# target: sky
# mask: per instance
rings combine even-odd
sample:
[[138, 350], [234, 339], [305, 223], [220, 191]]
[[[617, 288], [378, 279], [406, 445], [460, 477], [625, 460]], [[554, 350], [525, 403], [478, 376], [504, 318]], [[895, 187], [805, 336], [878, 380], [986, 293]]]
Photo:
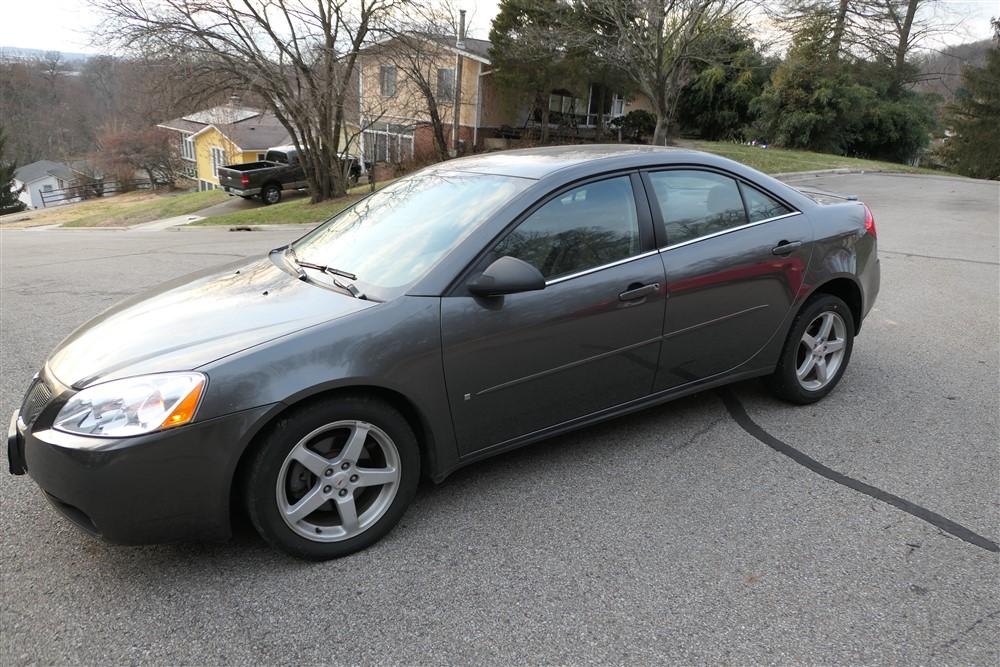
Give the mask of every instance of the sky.
[[[16, 0], [5, 3], [0, 22], [0, 46], [87, 53], [102, 53], [100, 46], [92, 44], [90, 33], [99, 20], [84, 0]], [[996, 0], [938, 0], [943, 12], [962, 21], [960, 28], [941, 37], [942, 44], [953, 44], [987, 38], [992, 34], [989, 24], [990, 17], [1000, 15], [1000, 3]], [[457, 0], [458, 7], [467, 9], [471, 15], [469, 36], [487, 39], [491, 21], [497, 10], [497, 0]]]

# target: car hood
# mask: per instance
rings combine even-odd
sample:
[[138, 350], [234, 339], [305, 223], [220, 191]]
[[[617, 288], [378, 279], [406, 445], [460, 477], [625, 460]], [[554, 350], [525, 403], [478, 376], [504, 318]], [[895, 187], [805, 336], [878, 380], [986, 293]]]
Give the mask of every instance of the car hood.
[[302, 282], [264, 258], [255, 260], [244, 260], [180, 278], [118, 304], [77, 329], [59, 345], [46, 362], [48, 371], [63, 384], [79, 388], [97, 382], [148, 373], [192, 369], [272, 339], [371, 307], [378, 304]]

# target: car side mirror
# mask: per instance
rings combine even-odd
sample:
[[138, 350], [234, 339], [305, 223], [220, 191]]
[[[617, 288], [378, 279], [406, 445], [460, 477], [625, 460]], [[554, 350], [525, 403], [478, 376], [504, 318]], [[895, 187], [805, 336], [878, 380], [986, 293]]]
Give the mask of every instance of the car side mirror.
[[540, 290], [545, 289], [545, 279], [539, 270], [525, 261], [509, 256], [503, 256], [494, 261], [478, 276], [468, 282], [467, 287], [474, 295], [486, 297]]

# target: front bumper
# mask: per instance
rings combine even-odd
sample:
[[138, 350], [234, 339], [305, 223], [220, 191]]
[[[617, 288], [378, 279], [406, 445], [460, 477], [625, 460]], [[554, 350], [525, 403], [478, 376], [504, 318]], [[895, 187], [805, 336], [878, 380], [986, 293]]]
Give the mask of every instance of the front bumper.
[[100, 449], [79, 449], [68, 446], [82, 438], [37, 424], [29, 429], [15, 414], [8, 437], [8, 454], [12, 474], [19, 465], [40, 487], [54, 506], [81, 528], [108, 541], [125, 544], [157, 543], [180, 540], [222, 540], [230, 536], [230, 494], [236, 466], [250, 438], [272, 406], [264, 406], [210, 420], [143, 436], [110, 440]]

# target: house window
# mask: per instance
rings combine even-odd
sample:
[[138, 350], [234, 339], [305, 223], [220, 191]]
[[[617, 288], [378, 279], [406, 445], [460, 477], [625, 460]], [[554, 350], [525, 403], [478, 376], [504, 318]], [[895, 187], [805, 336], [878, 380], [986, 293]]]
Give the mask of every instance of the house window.
[[49, 193], [47, 192], [52, 192], [53, 188], [51, 184], [44, 184], [41, 189], [43, 193], [44, 192]]
[[617, 95], [615, 95], [612, 102], [612, 108], [611, 113], [612, 117], [616, 118], [620, 116], [624, 115], [625, 100], [621, 97]]
[[393, 97], [396, 93], [396, 67], [392, 65], [382, 65], [380, 68], [380, 92], [383, 97]]
[[560, 113], [568, 115], [575, 114], [583, 114], [586, 107], [586, 101], [581, 98], [577, 98], [567, 95], [551, 94], [549, 100], [549, 106], [550, 112]]
[[455, 70], [450, 68], [437, 68], [437, 99], [440, 101], [445, 101], [449, 102], [454, 100], [455, 86]]
[[195, 161], [195, 152], [193, 139], [191, 134], [183, 134], [181, 141], [181, 157], [186, 160]]
[[367, 163], [385, 162], [402, 163], [412, 160], [414, 156], [414, 131], [412, 127], [385, 123], [380, 123], [370, 127], [363, 132], [363, 152]]
[[218, 169], [225, 164], [225, 152], [222, 148], [216, 147], [211, 147], [211, 159], [212, 175], [218, 178]]
[[256, 156], [256, 161], [264, 161], [266, 157], [266, 153], [257, 153]]

